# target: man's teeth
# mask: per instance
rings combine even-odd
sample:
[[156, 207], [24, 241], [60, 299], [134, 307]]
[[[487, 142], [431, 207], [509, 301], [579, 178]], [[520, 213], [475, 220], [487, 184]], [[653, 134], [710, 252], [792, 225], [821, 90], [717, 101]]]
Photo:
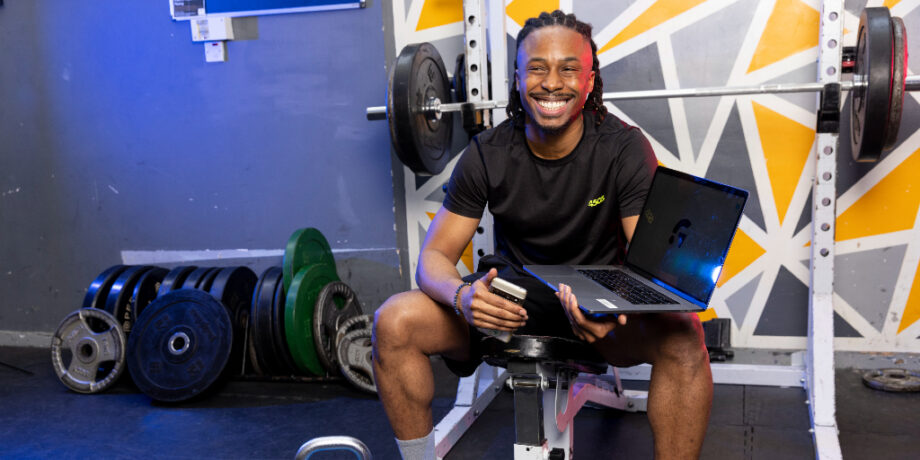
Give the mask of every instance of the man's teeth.
[[541, 100], [537, 101], [540, 106], [547, 109], [552, 110], [558, 109], [564, 106], [568, 102], [564, 101], [547, 101]]

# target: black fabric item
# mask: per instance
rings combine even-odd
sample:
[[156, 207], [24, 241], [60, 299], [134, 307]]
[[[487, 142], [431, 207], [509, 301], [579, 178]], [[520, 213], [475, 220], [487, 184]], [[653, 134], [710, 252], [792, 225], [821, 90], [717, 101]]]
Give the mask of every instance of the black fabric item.
[[580, 142], [570, 154], [558, 160], [545, 160], [534, 155], [527, 145], [523, 129], [516, 128], [507, 120], [494, 129], [479, 134], [471, 141], [452, 173], [443, 205], [447, 210], [466, 217], [480, 218], [487, 204], [494, 218], [495, 252], [519, 264], [622, 264], [625, 246], [620, 219], [638, 214], [641, 210], [657, 164], [653, 149], [639, 129], [626, 124], [612, 115], [608, 115], [601, 126], [595, 126], [592, 114], [585, 113], [584, 118], [584, 133]]
[[[464, 281], [472, 282], [484, 276], [492, 267], [498, 270], [498, 277], [517, 285], [527, 290], [527, 296], [523, 305], [528, 313], [528, 321], [523, 327], [515, 331], [515, 334], [561, 337], [573, 340], [579, 340], [573, 333], [562, 306], [555, 296], [555, 291], [523, 270], [520, 266], [499, 255], [487, 255], [480, 259], [477, 273], [464, 277]], [[463, 377], [471, 375], [481, 362], [484, 353], [483, 340], [497, 340], [486, 336], [475, 327], [469, 325], [470, 343], [470, 359], [466, 361], [458, 361], [443, 357], [444, 361], [448, 368], [456, 375]]]

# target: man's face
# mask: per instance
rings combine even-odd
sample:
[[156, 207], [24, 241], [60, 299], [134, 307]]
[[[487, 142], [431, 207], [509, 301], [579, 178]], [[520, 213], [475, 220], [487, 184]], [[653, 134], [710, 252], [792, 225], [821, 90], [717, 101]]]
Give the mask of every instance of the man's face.
[[517, 59], [516, 82], [524, 109], [528, 116], [527, 124], [534, 124], [546, 134], [559, 133], [579, 118], [587, 97], [593, 89], [595, 74], [592, 69], [593, 59], [589, 42], [576, 31], [562, 26], [549, 26], [535, 30], [526, 37], [518, 50]]

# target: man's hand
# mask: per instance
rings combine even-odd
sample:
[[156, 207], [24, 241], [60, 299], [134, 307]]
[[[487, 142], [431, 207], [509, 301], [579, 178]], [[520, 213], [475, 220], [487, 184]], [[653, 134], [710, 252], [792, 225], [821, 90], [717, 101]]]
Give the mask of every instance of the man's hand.
[[625, 325], [627, 321], [626, 315], [622, 314], [615, 316], [611, 315], [609, 319], [605, 318], [600, 320], [591, 320], [585, 317], [579, 308], [577, 300], [570, 287], [564, 284], [560, 284], [558, 292], [555, 294], [562, 304], [568, 318], [574, 334], [581, 339], [589, 343], [592, 343], [603, 338], [608, 334], [615, 329], [616, 325]]
[[464, 288], [461, 292], [461, 307], [465, 320], [476, 327], [506, 331], [513, 331], [525, 324], [527, 319], [527, 314], [524, 308], [508, 300], [489, 292], [491, 282], [497, 275], [497, 271], [494, 267], [484, 276], [476, 281], [468, 288]]

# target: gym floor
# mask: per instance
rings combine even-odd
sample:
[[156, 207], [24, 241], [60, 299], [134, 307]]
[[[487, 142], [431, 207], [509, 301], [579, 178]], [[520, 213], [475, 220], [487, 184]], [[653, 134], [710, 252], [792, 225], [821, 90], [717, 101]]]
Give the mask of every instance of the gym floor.
[[[378, 399], [353, 389], [343, 382], [280, 382], [235, 380], [198, 402], [175, 405], [156, 404], [136, 389], [127, 377], [103, 394], [85, 395], [71, 392], [55, 377], [48, 349], [0, 347], [0, 458], [132, 458], [147, 457], [173, 459], [200, 458], [292, 458], [301, 444], [316, 436], [347, 435], [363, 440], [377, 459], [399, 459], [392, 433]], [[702, 457], [706, 459], [767, 459], [814, 458], [804, 389], [730, 385], [716, 385], [711, 419]], [[843, 456], [847, 459], [920, 459], [920, 393], [886, 393], [863, 386], [860, 373], [852, 369], [837, 370], [837, 419]], [[653, 458], [652, 437], [646, 414], [584, 408], [575, 419], [575, 451], [578, 458]], [[500, 393], [485, 412], [448, 455], [447, 459], [511, 459], [514, 436], [512, 392], [507, 390]], [[436, 357], [434, 363], [437, 385], [434, 414], [436, 421], [451, 408], [457, 381]], [[315, 455], [313, 459], [355, 458], [346, 452], [326, 452]], [[626, 382], [627, 388], [642, 389], [646, 382]]]

